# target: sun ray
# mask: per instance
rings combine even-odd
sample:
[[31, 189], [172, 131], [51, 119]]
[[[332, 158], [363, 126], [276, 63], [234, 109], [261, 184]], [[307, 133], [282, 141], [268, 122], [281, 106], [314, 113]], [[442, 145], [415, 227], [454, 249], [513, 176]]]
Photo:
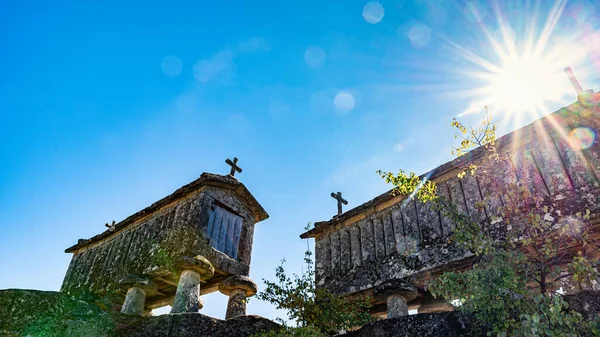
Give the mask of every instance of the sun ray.
[[493, 36], [490, 32], [489, 30], [482, 20], [480, 22], [479, 20], [479, 25], [492, 47], [498, 56], [504, 61], [508, 59], [508, 55], [505, 50], [499, 42]]
[[533, 9], [529, 12], [530, 16], [527, 21], [525, 32], [525, 41], [523, 47], [523, 54], [528, 55], [532, 53], [533, 49], [534, 41], [536, 34], [536, 30], [537, 20], [540, 9], [540, 5], [539, 1], [536, 1]]
[[488, 61], [465, 48], [452, 41], [448, 38], [438, 33], [438, 37], [448, 45], [448, 47], [458, 55], [473, 63], [474, 64], [479, 66], [489, 71], [494, 72], [499, 70], [498, 66]]
[[[465, 89], [457, 90], [459, 89], [448, 91], [439, 95], [446, 95], [449, 97], [455, 97], [453, 98], [459, 97], [466, 98], [475, 96], [480, 95], [487, 94], [487, 90], [483, 88], [474, 88], [470, 89]], [[479, 106], [481, 107], [485, 106], [485, 102], [484, 104]]]
[[564, 129], [560, 122], [556, 120], [555, 116], [552, 115], [548, 115], [548, 120], [556, 133], [562, 138], [566, 140], [568, 139], [568, 134]]
[[558, 0], [554, 5], [552, 9], [541, 34], [536, 44], [536, 46], [533, 52], [533, 57], [539, 57], [545, 48], [548, 41], [553, 32], [556, 25], [562, 14], [567, 2], [566, 0]]
[[517, 54], [517, 49], [514, 38], [514, 35], [512, 39], [509, 35], [509, 26], [505, 19], [505, 17], [497, 1], [492, 1], [492, 9], [497, 20], [499, 24], [500, 28], [499, 28], [503, 39], [504, 47], [506, 48], [507, 58], [513, 56]]

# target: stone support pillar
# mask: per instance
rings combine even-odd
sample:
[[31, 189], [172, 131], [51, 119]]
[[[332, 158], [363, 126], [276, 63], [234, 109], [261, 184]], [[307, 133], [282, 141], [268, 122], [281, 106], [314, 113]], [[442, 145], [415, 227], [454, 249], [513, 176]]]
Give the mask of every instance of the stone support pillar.
[[140, 288], [136, 287], [132, 287], [128, 289], [124, 303], [121, 309], [121, 313], [125, 314], [130, 315], [142, 316], [144, 311], [146, 294], [146, 291]]
[[257, 286], [249, 277], [245, 276], [236, 275], [229, 277], [219, 284], [219, 291], [228, 296], [229, 296], [228, 304], [225, 318], [229, 319], [240, 316], [246, 315], [246, 308], [247, 298], [256, 294], [257, 290]]
[[199, 312], [200, 286], [200, 282], [201, 278], [199, 273], [194, 270], [189, 269], [181, 272], [180, 278], [172, 306], [171, 313], [190, 312]]
[[392, 280], [389, 280], [375, 287], [374, 292], [375, 299], [379, 301], [385, 301], [387, 304], [387, 318], [399, 317], [408, 315], [408, 302], [416, 298], [418, 294], [417, 290], [413, 285], [406, 281], [401, 279], [396, 279]]
[[408, 307], [406, 299], [400, 295], [389, 295], [386, 300], [387, 302], [387, 308], [388, 318], [393, 317], [408, 316]]
[[235, 317], [242, 316], [246, 315], [246, 308], [247, 308], [246, 304], [247, 298], [245, 290], [241, 289], [233, 289], [229, 295], [229, 297], [226, 314], [226, 319], [234, 318]]
[[126, 290], [126, 295], [124, 303], [121, 309], [121, 313], [129, 315], [141, 316], [144, 315], [145, 309], [145, 302], [147, 294], [156, 292], [157, 288], [154, 282], [150, 279], [146, 277], [135, 275], [129, 275], [119, 282], [122, 290]]
[[207, 259], [201, 256], [194, 257], [183, 257], [176, 261], [177, 266], [181, 271], [178, 285], [172, 306], [171, 313], [192, 312], [198, 312], [202, 307], [202, 303], [200, 297], [200, 287], [202, 279], [210, 277], [214, 274], [214, 268]]

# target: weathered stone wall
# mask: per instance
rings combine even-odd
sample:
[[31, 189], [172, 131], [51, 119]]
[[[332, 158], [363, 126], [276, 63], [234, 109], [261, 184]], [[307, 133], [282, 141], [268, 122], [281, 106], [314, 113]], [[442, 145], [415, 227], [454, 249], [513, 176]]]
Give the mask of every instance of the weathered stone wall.
[[[328, 288], [337, 293], [350, 293], [371, 288], [376, 283], [389, 279], [406, 277], [418, 271], [465, 258], [467, 254], [446, 242], [451, 229], [442, 227], [439, 212], [433, 211], [430, 207], [417, 204], [411, 199], [406, 202], [394, 205], [382, 211], [376, 212], [353, 224], [316, 239], [317, 284]], [[421, 216], [421, 221], [416, 217]]]
[[[419, 203], [407, 196], [392, 197], [387, 193], [326, 222], [320, 223], [302, 237], [314, 237], [316, 241], [316, 257], [317, 285], [325, 287], [338, 294], [346, 294], [368, 289], [388, 279], [409, 277], [417, 285], [421, 285], [436, 272], [467, 263], [470, 256], [447, 242], [454, 228], [452, 222], [426, 204]], [[505, 182], [518, 181], [536, 194], [545, 198], [547, 204], [554, 205], [551, 216], [572, 214], [579, 211], [591, 210], [596, 221], [600, 206], [600, 140], [597, 136], [590, 146], [591, 136], [600, 134], [600, 114], [576, 103], [497, 140], [502, 152], [509, 154], [510, 162], [503, 170]], [[425, 175], [437, 183], [439, 192], [457, 205], [458, 209], [483, 223], [489, 220], [505, 202], [504, 196], [490, 194], [490, 189], [481, 179], [468, 175], [462, 179], [457, 178], [458, 171], [469, 161], [481, 166], [483, 160], [481, 151], [476, 150]], [[491, 198], [488, 207], [478, 211], [475, 204], [487, 196]]]
[[[232, 191], [209, 186], [190, 194], [144, 217], [134, 224], [101, 241], [94, 243], [75, 252], [64, 280], [61, 291], [71, 294], [80, 291], [104, 292], [117, 290], [117, 281], [130, 274], [146, 274], [163, 269], [168, 270], [172, 268], [172, 263], [177, 257], [185, 255], [194, 256], [199, 254], [204, 256], [217, 268], [227, 273], [248, 276], [254, 227], [254, 216]], [[244, 217], [237, 261], [210, 247], [206, 235], [210, 207], [215, 200]]]

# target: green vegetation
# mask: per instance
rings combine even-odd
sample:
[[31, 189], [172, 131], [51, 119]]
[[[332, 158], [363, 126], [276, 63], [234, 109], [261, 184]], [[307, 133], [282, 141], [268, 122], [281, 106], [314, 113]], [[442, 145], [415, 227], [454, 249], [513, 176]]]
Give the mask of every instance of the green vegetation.
[[[460, 310], [465, 316], [473, 319], [472, 336], [577, 336], [600, 335], [600, 325], [598, 319], [585, 321], [580, 313], [570, 310], [561, 293], [573, 286], [573, 281], [580, 285], [598, 278], [597, 259], [597, 243], [590, 240], [590, 210], [581, 210], [572, 213], [556, 212], [549, 200], [534, 193], [510, 174], [509, 157], [496, 148], [496, 127], [487, 116], [478, 128], [468, 128], [455, 119], [452, 123], [461, 144], [452, 151], [458, 158], [473, 148], [479, 148], [483, 155], [479, 166], [471, 161], [457, 176], [462, 179], [467, 179], [469, 175], [475, 177], [487, 192], [482, 201], [475, 206], [480, 212], [488, 209], [488, 221], [482, 222], [462, 212], [446, 198], [438, 194], [435, 182], [421, 179], [414, 174], [378, 172], [387, 182], [393, 184], [395, 193], [412, 194], [421, 202], [430, 202], [457, 226], [451, 239], [454, 243], [474, 254], [474, 264], [471, 270], [447, 272], [431, 282], [428, 290], [435, 296], [458, 301]], [[501, 205], [492, 205], [492, 198], [502, 197]], [[581, 247], [575, 254], [569, 252], [572, 247]]]
[[57, 292], [13, 289], [0, 291], [0, 303], [7, 304], [0, 306], [0, 335], [12, 337], [23, 336], [50, 337], [61, 337], [66, 336], [79, 337], [107, 337], [114, 336], [115, 320], [107, 310], [103, 309], [98, 301], [92, 303]]
[[[467, 127], [457, 120], [451, 122], [461, 143], [451, 152], [459, 158], [477, 147], [479, 159], [467, 162], [457, 177], [461, 179], [476, 179], [486, 192], [482, 200], [474, 206], [480, 214], [467, 214], [438, 192], [437, 183], [403, 171], [396, 174], [378, 171], [379, 175], [394, 186], [393, 193], [408, 195], [439, 210], [456, 226], [450, 241], [473, 255], [472, 269], [447, 272], [428, 283], [428, 289], [434, 296], [455, 301], [462, 317], [468, 320], [472, 336], [600, 336], [600, 321], [597, 316], [584, 318], [582, 314], [570, 308], [563, 296], [564, 292], [591, 285], [592, 280], [598, 280], [598, 244], [590, 238], [590, 210], [567, 211], [555, 209], [551, 200], [532, 191], [515, 177], [508, 155], [499, 150], [496, 141], [496, 126], [487, 115], [478, 128]], [[361, 325], [372, 320], [367, 313], [368, 301], [352, 300], [337, 297], [321, 289], [315, 289], [311, 254], [309, 250], [304, 257], [308, 267], [306, 272], [291, 279], [285, 273], [283, 264], [276, 269], [277, 282], [265, 281], [268, 288], [257, 297], [275, 304], [277, 308], [286, 310], [289, 318], [299, 325], [294, 328], [286, 327], [283, 336], [320, 336]], [[281, 336], [281, 332], [261, 336]]]
[[[347, 330], [374, 321], [374, 319], [368, 312], [371, 306], [369, 298], [361, 298], [355, 299], [337, 296], [322, 288], [315, 288], [315, 273], [312, 252], [307, 248], [304, 259], [307, 268], [300, 275], [294, 274], [292, 278], [287, 275], [283, 265], [285, 260], [275, 270], [276, 282], [263, 280], [267, 286], [265, 290], [258, 294], [257, 298], [274, 304], [276, 308], [285, 310], [289, 319], [298, 326], [288, 326], [284, 320], [278, 318], [277, 320], [284, 325], [283, 331], [272, 332], [258, 335], [262, 337], [275, 336], [294, 336], [298, 337], [325, 336]], [[311, 229], [309, 224], [305, 230]]]

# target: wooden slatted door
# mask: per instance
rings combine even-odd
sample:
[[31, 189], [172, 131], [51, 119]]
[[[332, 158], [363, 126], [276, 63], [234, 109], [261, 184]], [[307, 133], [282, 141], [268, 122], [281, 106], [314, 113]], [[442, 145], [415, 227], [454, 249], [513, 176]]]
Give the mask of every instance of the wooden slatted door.
[[207, 228], [207, 235], [210, 245], [216, 249], [224, 253], [234, 259], [237, 259], [239, 243], [243, 221], [242, 217], [227, 210], [219, 205], [213, 204], [210, 211], [208, 227]]

